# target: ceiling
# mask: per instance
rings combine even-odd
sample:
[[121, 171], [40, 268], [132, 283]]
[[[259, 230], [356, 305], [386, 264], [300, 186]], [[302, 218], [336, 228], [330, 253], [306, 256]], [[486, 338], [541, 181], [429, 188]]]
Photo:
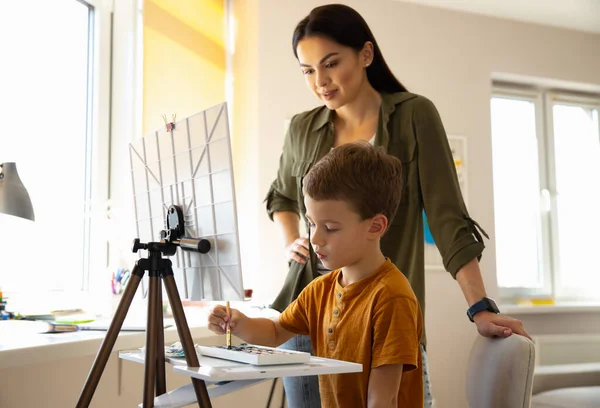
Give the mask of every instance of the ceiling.
[[600, 0], [395, 0], [461, 11], [481, 14], [515, 20], [576, 30], [600, 34]]

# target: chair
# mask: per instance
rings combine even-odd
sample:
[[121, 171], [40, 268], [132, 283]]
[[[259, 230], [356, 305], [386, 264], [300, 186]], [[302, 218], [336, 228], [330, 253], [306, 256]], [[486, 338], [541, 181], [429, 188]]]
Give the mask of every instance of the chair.
[[534, 378], [534, 383], [532, 401], [532, 408], [600, 408], [600, 363], [589, 363], [567, 364], [543, 366], [537, 366]]
[[535, 350], [534, 343], [529, 339], [519, 335], [512, 335], [507, 338], [486, 338], [478, 336], [472, 348], [469, 359], [467, 371], [467, 400], [470, 408], [529, 408], [531, 400], [533, 377], [535, 365]]
[[533, 382], [532, 401], [532, 408], [600, 408], [600, 333], [562, 333], [558, 334], [545, 334], [533, 336], [536, 347], [536, 367]]

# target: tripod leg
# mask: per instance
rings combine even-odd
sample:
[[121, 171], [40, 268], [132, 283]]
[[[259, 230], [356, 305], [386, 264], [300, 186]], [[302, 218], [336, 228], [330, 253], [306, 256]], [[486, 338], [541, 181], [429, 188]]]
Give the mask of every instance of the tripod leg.
[[143, 408], [152, 408], [154, 405], [154, 388], [156, 375], [157, 355], [158, 312], [157, 305], [157, 297], [159, 286], [159, 279], [158, 272], [150, 271], [149, 281], [148, 302], [147, 330], [146, 335], [145, 368], [143, 402]]
[[166, 387], [165, 358], [164, 335], [164, 329], [162, 301], [162, 290], [161, 279], [158, 280], [157, 299], [157, 323], [158, 325], [157, 338], [156, 379], [156, 396], [164, 395], [167, 392]]
[[267, 402], [266, 408], [270, 408], [273, 396], [277, 383], [277, 378], [274, 378], [273, 381], [270, 391], [269, 396]]
[[[199, 367], [199, 362], [185, 315], [180, 297], [177, 289], [171, 268], [163, 274], [163, 280], [167, 293], [177, 328], [179, 337], [183, 347], [187, 365], [190, 367]], [[200, 408], [212, 408], [205, 382], [196, 378], [192, 378], [192, 382]]]
[[135, 294], [145, 271], [136, 264], [132, 271], [130, 280], [126, 286], [118, 307], [104, 339], [94, 361], [78, 400], [76, 408], [88, 408], [111, 353]]

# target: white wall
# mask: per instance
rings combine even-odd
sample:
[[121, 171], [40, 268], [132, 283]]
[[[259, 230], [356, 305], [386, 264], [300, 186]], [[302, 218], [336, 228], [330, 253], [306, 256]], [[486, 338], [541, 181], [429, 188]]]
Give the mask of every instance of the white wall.
[[[440, 112], [448, 133], [467, 136], [468, 141], [469, 211], [493, 238], [494, 229], [489, 99], [492, 74], [498, 72], [600, 85], [600, 36], [387, 0], [342, 1], [355, 8], [365, 17], [376, 37], [388, 63], [401, 81], [412, 91], [426, 96], [434, 101]], [[262, 201], [276, 173], [283, 140], [283, 121], [297, 112], [315, 107], [318, 102], [306, 88], [291, 49], [291, 35], [296, 24], [315, 6], [327, 3], [323, 1], [264, 0], [251, 2], [240, 0], [233, 2], [238, 26], [234, 73], [235, 77], [233, 131], [238, 196], [246, 287], [252, 287], [257, 297], [272, 301], [282, 284], [286, 273], [281, 240], [275, 227], [267, 218]], [[445, 272], [427, 272], [427, 314], [426, 321], [434, 394], [440, 408], [465, 407], [464, 389], [464, 374], [469, 350], [476, 332], [465, 316], [466, 304], [458, 287]], [[494, 242], [488, 240], [482, 263], [485, 283], [491, 296], [497, 295]], [[530, 328], [560, 332], [560, 317], [545, 317], [547, 325], [538, 322], [535, 316], [525, 319]], [[585, 330], [599, 331], [599, 319], [587, 317], [592, 327]]]

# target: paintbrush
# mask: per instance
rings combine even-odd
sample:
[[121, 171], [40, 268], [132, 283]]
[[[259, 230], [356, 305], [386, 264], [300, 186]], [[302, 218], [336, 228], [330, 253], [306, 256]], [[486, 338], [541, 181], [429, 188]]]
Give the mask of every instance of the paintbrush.
[[231, 332], [230, 325], [231, 317], [230, 302], [226, 300], [226, 310], [228, 318], [228, 320], [226, 326], [226, 339], [227, 349], [231, 349]]

